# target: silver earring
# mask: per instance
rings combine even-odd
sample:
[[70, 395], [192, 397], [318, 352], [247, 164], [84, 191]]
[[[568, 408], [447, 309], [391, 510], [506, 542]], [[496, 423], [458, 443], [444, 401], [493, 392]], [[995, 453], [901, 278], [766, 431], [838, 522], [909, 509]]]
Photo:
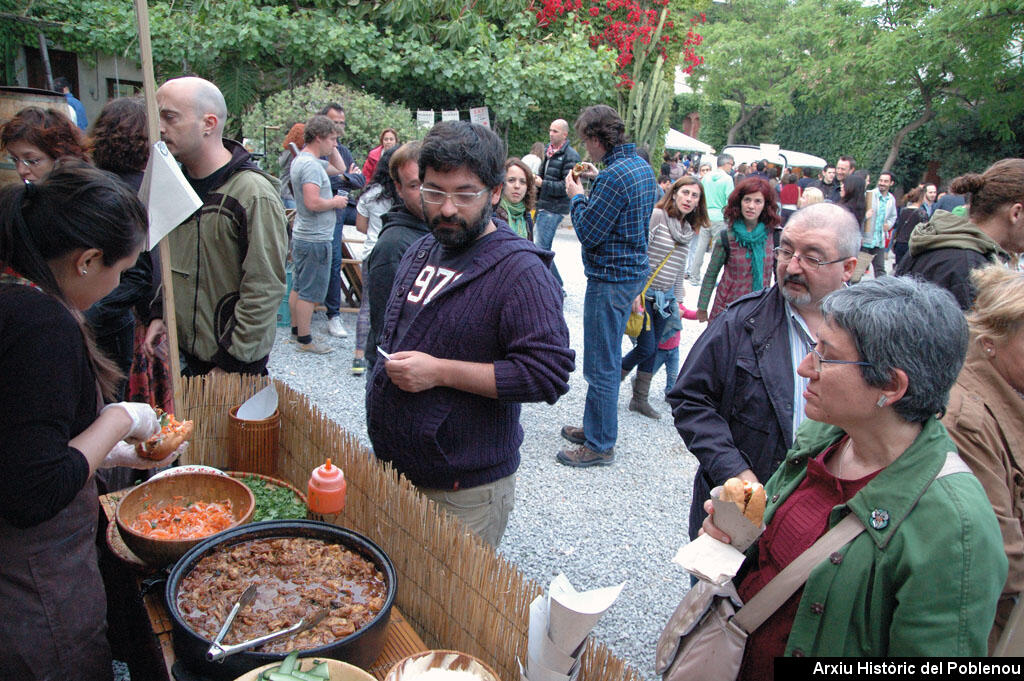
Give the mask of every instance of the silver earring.
[[886, 396], [882, 395], [876, 403], [879, 408], [884, 407], [888, 401]]
[[87, 270], [83, 268], [81, 271], [81, 275], [83, 276], [87, 275]]

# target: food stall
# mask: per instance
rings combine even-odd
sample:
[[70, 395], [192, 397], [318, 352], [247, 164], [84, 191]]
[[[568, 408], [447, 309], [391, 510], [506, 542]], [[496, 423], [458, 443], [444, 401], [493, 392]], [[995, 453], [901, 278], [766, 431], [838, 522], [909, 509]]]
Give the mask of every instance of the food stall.
[[[273, 385], [277, 391], [280, 426], [273, 476], [304, 490], [311, 473], [329, 456], [344, 472], [348, 487], [344, 511], [330, 521], [368, 537], [390, 557], [397, 575], [398, 588], [384, 653], [367, 671], [382, 680], [389, 666], [406, 654], [427, 648], [456, 650], [476, 656], [506, 681], [519, 679], [518, 659], [526, 661], [530, 603], [543, 590], [463, 526], [460, 521], [442, 513], [389, 466], [381, 463], [355, 437], [321, 414], [308, 398], [279, 381], [263, 378], [228, 375], [183, 380], [178, 417], [195, 421], [195, 434], [181, 464], [200, 464], [228, 470], [229, 411], [266, 386]], [[143, 596], [152, 645], [161, 659], [157, 664], [170, 680], [175, 659], [171, 627], [159, 588]], [[639, 673], [611, 654], [605, 645], [588, 640], [578, 676], [584, 681], [640, 681]], [[148, 581], [144, 573], [135, 572], [127, 587], [141, 593]], [[111, 516], [116, 499], [106, 498], [105, 508]]]

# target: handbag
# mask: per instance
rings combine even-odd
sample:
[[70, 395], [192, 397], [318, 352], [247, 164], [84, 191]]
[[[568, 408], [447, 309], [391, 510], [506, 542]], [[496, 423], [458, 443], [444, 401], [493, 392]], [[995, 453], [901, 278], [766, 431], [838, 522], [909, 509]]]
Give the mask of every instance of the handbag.
[[666, 681], [734, 681], [739, 672], [748, 635], [756, 629], [806, 582], [811, 570], [830, 555], [851, 541], [865, 529], [857, 516], [851, 512], [785, 568], [756, 594], [747, 604], [743, 606], [731, 581], [719, 586], [702, 580], [690, 589], [669, 620], [657, 643], [655, 671]]
[[[636, 338], [645, 330], [650, 328], [650, 318], [646, 310], [646, 305], [644, 305], [644, 309], [639, 313], [631, 311], [625, 329], [625, 334], [632, 338]], [[647, 281], [640, 295], [641, 299], [644, 299], [647, 291], [654, 279], [666, 263], [669, 258], [676, 249], [676, 245], [669, 251]]]
[[[793, 561], [760, 590], [746, 605], [742, 605], [732, 581], [720, 586], [702, 581], [690, 589], [669, 620], [659, 639], [656, 650], [655, 671], [666, 681], [735, 681], [740, 670], [747, 637], [761, 625], [805, 583], [814, 567], [858, 536], [865, 528], [856, 515], [851, 512]], [[971, 472], [956, 452], [948, 452], [944, 464], [935, 479], [956, 473]]]

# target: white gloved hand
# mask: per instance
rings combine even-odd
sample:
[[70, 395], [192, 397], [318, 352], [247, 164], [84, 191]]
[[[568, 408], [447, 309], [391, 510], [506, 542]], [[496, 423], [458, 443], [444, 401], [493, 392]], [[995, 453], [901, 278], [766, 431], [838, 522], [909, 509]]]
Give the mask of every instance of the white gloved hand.
[[104, 469], [120, 466], [136, 469], [149, 469], [168, 466], [188, 450], [189, 443], [185, 442], [181, 445], [165, 459], [157, 461], [140, 457], [136, 452], [135, 446], [124, 442], [118, 442], [108, 454], [98, 468]]
[[132, 424], [128, 433], [123, 439], [129, 443], [144, 442], [160, 430], [160, 423], [153, 407], [146, 403], [130, 402], [119, 402], [104, 406], [100, 414], [112, 408], [119, 408], [124, 410], [132, 420]]

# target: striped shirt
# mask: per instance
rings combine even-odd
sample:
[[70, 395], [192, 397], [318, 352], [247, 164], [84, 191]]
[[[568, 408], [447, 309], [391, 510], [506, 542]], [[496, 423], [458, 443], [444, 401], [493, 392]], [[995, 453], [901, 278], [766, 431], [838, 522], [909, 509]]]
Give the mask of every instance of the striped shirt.
[[814, 345], [816, 341], [800, 314], [786, 301], [785, 306], [788, 321], [790, 353], [794, 382], [792, 422], [794, 437], [797, 429], [804, 419], [806, 401], [803, 395], [809, 380], [797, 374], [797, 368]]
[[649, 223], [655, 200], [657, 186], [651, 166], [636, 155], [635, 144], [617, 145], [602, 159], [606, 166], [593, 182], [589, 198], [580, 193], [572, 198], [570, 213], [573, 226], [583, 248], [582, 257], [587, 278], [610, 282], [636, 281], [648, 276], [647, 236]]
[[652, 214], [650, 222], [648, 257], [651, 273], [655, 270], [670, 251], [671, 255], [653, 280], [647, 295], [653, 298], [653, 290], [673, 291], [677, 303], [683, 301], [685, 296], [684, 283], [687, 272], [686, 264], [690, 242], [693, 237], [693, 231], [688, 222], [682, 225], [683, 232], [689, 237], [685, 243], [679, 244], [673, 239], [668, 223], [673, 223], [678, 226], [680, 221], [668, 215], [664, 210], [656, 208]]

